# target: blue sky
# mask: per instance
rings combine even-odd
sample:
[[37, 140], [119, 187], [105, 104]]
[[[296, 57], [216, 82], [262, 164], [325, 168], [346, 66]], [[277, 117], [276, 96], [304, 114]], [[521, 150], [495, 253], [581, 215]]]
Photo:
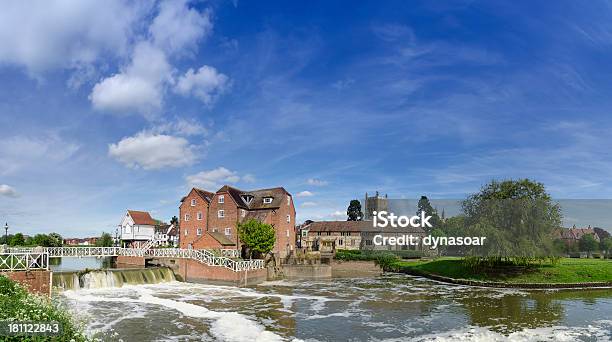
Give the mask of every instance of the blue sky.
[[0, 19], [0, 221], [8, 221], [13, 230], [27, 233], [57, 231], [66, 236], [96, 235], [103, 230], [113, 232], [126, 208], [148, 210], [165, 221], [178, 213], [178, 200], [194, 185], [212, 190], [225, 183], [246, 189], [282, 186], [295, 195], [299, 221], [342, 218], [349, 200], [377, 190], [396, 198], [461, 198], [492, 179], [528, 177], [541, 181], [555, 198], [608, 198], [612, 197], [611, 118], [612, 64], [612, 5], [605, 2], [481, 2], [477, 1], [299, 2], [206, 2], [40, 1], [36, 7], [13, 0], [2, 4]]

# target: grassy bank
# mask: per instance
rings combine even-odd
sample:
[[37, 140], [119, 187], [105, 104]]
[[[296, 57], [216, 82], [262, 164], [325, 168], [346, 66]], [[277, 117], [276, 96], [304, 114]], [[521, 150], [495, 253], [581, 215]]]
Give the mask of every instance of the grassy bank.
[[396, 257], [400, 259], [417, 259], [422, 257], [423, 253], [419, 251], [404, 250], [402, 251], [379, 251], [357, 250], [337, 250], [334, 257], [336, 260], [349, 261], [375, 261], [382, 257], [391, 255]]
[[[69, 314], [52, 303], [47, 297], [30, 294], [20, 285], [4, 276], [0, 276], [0, 320], [17, 321], [49, 322], [53, 321], [61, 323], [62, 329], [62, 334], [58, 336], [54, 336], [52, 340], [63, 341], [85, 341], [87, 340], [80, 330], [75, 326]], [[49, 339], [42, 337], [12, 337], [0, 336], [0, 341], [44, 341]]]
[[491, 268], [472, 268], [467, 265], [459, 258], [440, 258], [432, 261], [412, 261], [396, 260], [387, 266], [388, 270], [401, 271], [407, 271], [414, 270], [418, 272], [458, 279], [503, 282], [518, 284], [525, 283], [561, 283], [612, 282], [612, 260], [590, 259], [561, 259], [558, 263], [526, 266], [502, 266]]

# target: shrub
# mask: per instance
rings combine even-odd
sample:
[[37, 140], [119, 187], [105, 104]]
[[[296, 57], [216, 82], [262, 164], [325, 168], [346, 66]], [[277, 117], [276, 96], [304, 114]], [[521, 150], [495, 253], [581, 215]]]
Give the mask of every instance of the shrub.
[[[37, 321], [55, 321], [60, 323], [62, 327], [62, 334], [59, 336], [55, 336], [53, 340], [64, 341], [86, 341], [87, 339], [74, 324], [70, 315], [66, 311], [59, 308], [55, 305], [46, 297], [41, 296], [28, 293], [21, 285], [3, 276], [0, 276], [0, 320]], [[11, 337], [2, 336], [2, 341], [40, 341], [45, 339], [40, 337], [34, 337], [30, 338], [21, 336]]]
[[398, 267], [397, 263], [398, 257], [395, 255], [391, 253], [383, 253], [378, 255], [377, 256], [375, 260], [374, 259], [375, 264], [379, 266], [383, 271], [398, 271]]
[[592, 257], [596, 259], [600, 259], [601, 258], [601, 254], [599, 253], [592, 253]]

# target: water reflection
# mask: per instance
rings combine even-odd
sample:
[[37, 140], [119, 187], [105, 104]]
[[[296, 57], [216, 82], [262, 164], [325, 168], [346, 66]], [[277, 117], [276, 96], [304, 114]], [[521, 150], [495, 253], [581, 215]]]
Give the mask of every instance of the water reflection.
[[114, 258], [110, 257], [99, 258], [95, 257], [84, 257], [80, 258], [72, 257], [66, 258], [50, 258], [49, 261], [50, 270], [59, 272], [62, 271], [79, 271], [87, 269], [106, 269], [115, 267], [112, 262]]

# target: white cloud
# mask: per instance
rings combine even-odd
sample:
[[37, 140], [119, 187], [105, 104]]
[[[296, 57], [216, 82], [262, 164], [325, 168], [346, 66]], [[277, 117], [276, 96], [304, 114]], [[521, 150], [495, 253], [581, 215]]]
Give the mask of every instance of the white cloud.
[[225, 75], [219, 72], [213, 67], [207, 66], [203, 66], [195, 73], [193, 69], [189, 69], [184, 75], [180, 77], [174, 89], [178, 93], [184, 96], [192, 95], [198, 98], [204, 103], [208, 105], [212, 104], [216, 98], [226, 90], [229, 84], [229, 78]]
[[328, 184], [328, 183], [329, 182], [314, 178], [311, 178], [307, 180], [307, 184], [315, 186], [324, 186]]
[[304, 202], [300, 205], [303, 207], [313, 207], [317, 205], [317, 203], [315, 202]]
[[54, 68], [71, 68], [77, 64], [90, 63], [103, 56], [123, 56], [128, 52], [129, 44], [134, 34], [134, 28], [151, 7], [141, 2], [129, 2], [118, 0], [112, 0], [101, 2], [93, 0], [82, 0], [78, 1], [60, 0], [58, 1], [38, 1], [34, 3], [19, 1], [3, 2], [0, 17], [0, 64], [10, 64], [25, 67], [32, 76]]
[[186, 177], [187, 182], [191, 185], [198, 185], [210, 190], [215, 190], [223, 184], [226, 183], [236, 183], [245, 178], [249, 177], [249, 175], [245, 175], [244, 177], [240, 177], [235, 171], [231, 171], [224, 167], [219, 167], [213, 170], [203, 171]]
[[193, 46], [201, 39], [211, 33], [213, 25], [210, 19], [210, 15], [209, 11], [199, 12], [193, 8], [189, 8], [186, 0], [172, 1], [161, 2], [159, 6], [159, 12], [149, 28], [153, 43], [168, 53], [176, 53]]
[[162, 51], [146, 42], [142, 42], [135, 47], [131, 63], [123, 72], [104, 79], [94, 86], [90, 98], [95, 109], [122, 112], [136, 111], [148, 115], [161, 108], [164, 89], [164, 83], [171, 79], [171, 67]]
[[15, 190], [15, 189], [8, 185], [4, 184], [0, 184], [0, 196], [13, 197], [17, 197], [17, 193]]
[[315, 194], [309, 191], [302, 191], [298, 193], [297, 192], [296, 197], [311, 197]]
[[180, 135], [181, 136], [203, 136], [208, 134], [208, 129], [198, 121], [194, 119], [184, 119], [180, 118], [173, 121], [168, 121], [158, 125], [152, 128], [151, 132], [158, 134], [163, 133]]
[[256, 179], [252, 174], [246, 174], [242, 177], [242, 181], [248, 183], [253, 183], [257, 180]]
[[[118, 73], [102, 80], [93, 87], [90, 99], [95, 109], [116, 112], [139, 113], [151, 118], [162, 108], [166, 89], [176, 84], [173, 75], [174, 69], [169, 61], [170, 57], [182, 51], [187, 51], [212, 30], [209, 11], [201, 12], [189, 7], [186, 1], [165, 1], [160, 3], [158, 13], [149, 28], [149, 37], [137, 43], [132, 53], [130, 63]], [[204, 66], [194, 74], [193, 69], [189, 69], [186, 74], [178, 79], [175, 90], [182, 95], [193, 95], [210, 105], [216, 97], [224, 91], [228, 82], [227, 76], [219, 73], [212, 67]]]
[[132, 137], [124, 138], [117, 143], [109, 145], [109, 155], [129, 167], [134, 168], [141, 167], [146, 170], [185, 166], [193, 163], [197, 159], [194, 152], [195, 148], [184, 138], [160, 134], [156, 135], [142, 132]]
[[346, 212], [336, 211], [335, 211], [329, 215], [329, 217], [335, 220], [345, 220], [347, 219], [347, 215]]
[[3, 138], [0, 144], [0, 175], [10, 174], [28, 168], [44, 168], [48, 169], [52, 164], [60, 164], [75, 154], [78, 150], [79, 146], [73, 143], [62, 140], [58, 135], [51, 134], [34, 137], [18, 136]]

